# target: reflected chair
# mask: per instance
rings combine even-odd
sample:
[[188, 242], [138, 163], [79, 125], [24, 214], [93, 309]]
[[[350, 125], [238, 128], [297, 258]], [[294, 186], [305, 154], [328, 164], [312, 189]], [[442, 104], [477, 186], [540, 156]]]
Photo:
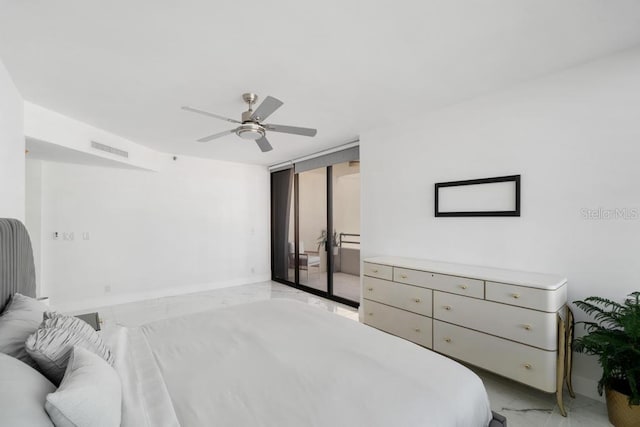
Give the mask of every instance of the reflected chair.
[[[299, 257], [299, 266], [300, 270], [305, 270], [307, 273], [307, 282], [309, 279], [309, 268], [313, 267], [317, 267], [319, 273], [320, 269], [321, 259], [318, 252], [306, 251], [304, 249], [304, 242], [300, 240], [299, 244], [299, 248], [300, 252]], [[295, 266], [295, 246], [293, 242], [288, 242], [289, 250], [289, 264]]]

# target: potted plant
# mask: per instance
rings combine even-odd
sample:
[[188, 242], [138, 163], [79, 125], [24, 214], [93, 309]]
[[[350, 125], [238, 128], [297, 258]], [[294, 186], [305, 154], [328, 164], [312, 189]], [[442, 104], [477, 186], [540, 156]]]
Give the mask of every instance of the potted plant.
[[640, 291], [636, 291], [627, 296], [624, 302], [620, 303], [604, 298], [593, 296], [574, 303], [582, 310], [593, 317], [594, 321], [578, 322], [584, 324], [587, 334], [575, 340], [574, 349], [579, 352], [597, 356], [603, 371], [602, 376], [598, 383], [598, 391], [601, 395], [605, 390], [609, 420], [617, 427], [640, 426]]
[[[323, 246], [327, 251], [327, 244], [326, 246], [328, 235], [327, 230], [323, 229], [320, 236], [317, 238], [318, 248], [318, 253], [320, 250]], [[338, 254], [338, 248], [339, 244], [337, 231], [334, 230], [332, 240], [333, 252], [334, 256]]]

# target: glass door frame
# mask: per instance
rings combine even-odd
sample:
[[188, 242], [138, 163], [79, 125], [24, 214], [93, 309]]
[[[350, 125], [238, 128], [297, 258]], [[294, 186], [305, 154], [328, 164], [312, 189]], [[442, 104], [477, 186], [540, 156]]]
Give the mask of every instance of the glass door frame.
[[[299, 215], [300, 211], [299, 206], [299, 174], [294, 171], [293, 180], [293, 198], [292, 202], [294, 205], [294, 245], [295, 251], [294, 282], [275, 277], [273, 267], [271, 280], [280, 283], [290, 286], [321, 297], [353, 307], [358, 308], [361, 302], [341, 297], [333, 294], [333, 273], [334, 267], [333, 250], [333, 232], [328, 230], [333, 230], [333, 166], [330, 165], [326, 167], [326, 184], [327, 210], [326, 215], [327, 235], [327, 239], [325, 243], [327, 251], [327, 290], [324, 291], [300, 284], [300, 264], [299, 239], [300, 235], [299, 230], [300, 220]], [[272, 227], [271, 233], [272, 249], [274, 238], [274, 218], [271, 219]], [[273, 195], [271, 195], [271, 203], [273, 203]], [[269, 178], [273, 180], [273, 173]], [[271, 255], [273, 264], [273, 252]]]

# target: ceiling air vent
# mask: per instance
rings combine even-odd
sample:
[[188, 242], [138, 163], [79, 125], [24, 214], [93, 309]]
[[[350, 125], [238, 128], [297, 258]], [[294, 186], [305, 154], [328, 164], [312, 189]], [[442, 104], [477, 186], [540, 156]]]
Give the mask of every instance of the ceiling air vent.
[[128, 158], [129, 153], [126, 151], [115, 148], [104, 144], [93, 141], [91, 141], [91, 144], [92, 148], [120, 156], [126, 158]]

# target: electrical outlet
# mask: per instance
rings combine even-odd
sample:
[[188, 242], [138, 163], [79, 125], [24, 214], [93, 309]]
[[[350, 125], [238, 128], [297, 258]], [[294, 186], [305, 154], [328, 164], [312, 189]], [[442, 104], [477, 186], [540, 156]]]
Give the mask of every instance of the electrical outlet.
[[85, 240], [90, 240], [90, 233], [88, 232], [83, 232], [82, 235], [82, 239]]
[[59, 238], [59, 232], [53, 232], [52, 236], [53, 238], [53, 240], [58, 240]]
[[74, 233], [72, 232], [64, 232], [63, 235], [63, 240], [68, 241], [73, 241], [74, 239]]

